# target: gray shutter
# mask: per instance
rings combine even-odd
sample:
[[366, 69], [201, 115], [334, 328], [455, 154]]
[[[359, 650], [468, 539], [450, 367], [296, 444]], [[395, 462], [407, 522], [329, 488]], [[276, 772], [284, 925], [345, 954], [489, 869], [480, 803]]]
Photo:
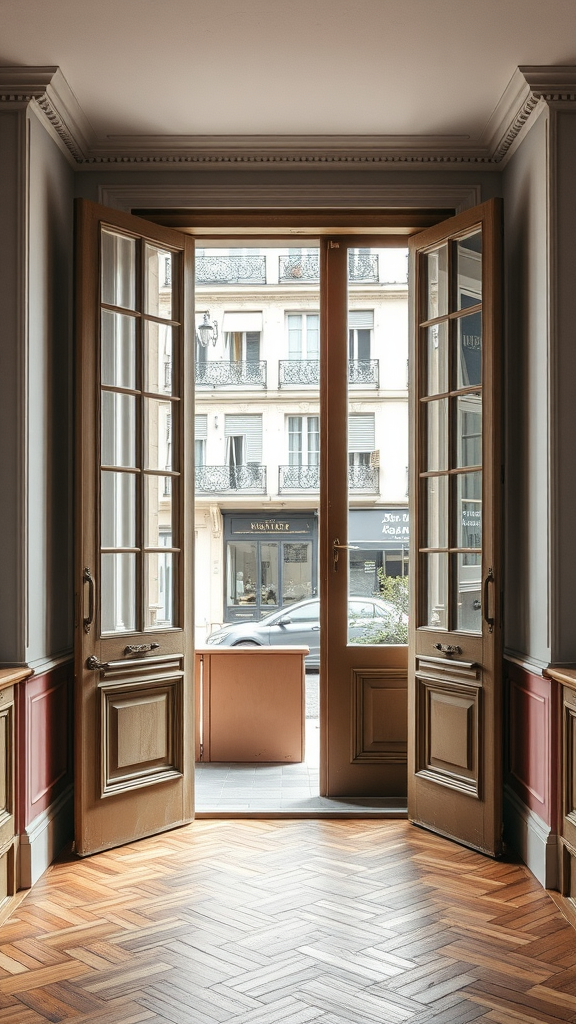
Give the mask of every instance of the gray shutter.
[[373, 329], [374, 325], [374, 310], [350, 310], [348, 316], [348, 325], [349, 329]]
[[207, 414], [195, 415], [195, 440], [203, 440], [207, 438]]
[[348, 453], [363, 452], [372, 452], [375, 448], [375, 413], [367, 414], [353, 414], [349, 416], [348, 433]]
[[246, 333], [246, 361], [259, 361], [260, 357], [260, 332], [250, 331]]
[[246, 439], [246, 463], [262, 464], [262, 414], [256, 414], [242, 415], [238, 414], [225, 414], [225, 437], [243, 435]]

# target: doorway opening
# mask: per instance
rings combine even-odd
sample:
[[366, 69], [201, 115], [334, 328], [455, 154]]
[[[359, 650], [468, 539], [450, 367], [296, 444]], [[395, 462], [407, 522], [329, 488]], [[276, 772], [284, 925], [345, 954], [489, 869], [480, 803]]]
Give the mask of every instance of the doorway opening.
[[[196, 299], [195, 520], [196, 554], [195, 637], [197, 650], [213, 654], [233, 648], [301, 647], [305, 682], [302, 697], [303, 750], [264, 760], [235, 760], [208, 730], [216, 730], [217, 714], [207, 713], [208, 702], [224, 698], [201, 682], [197, 744], [196, 813], [322, 813], [336, 810], [334, 800], [320, 795], [320, 737], [321, 733], [319, 535], [321, 464], [321, 353], [320, 244], [309, 237], [297, 239], [199, 239], [196, 250]], [[348, 396], [347, 435], [344, 457], [349, 502], [347, 558], [342, 560], [348, 580], [347, 642], [356, 646], [403, 645], [407, 640], [409, 514], [408, 509], [408, 294], [406, 247], [379, 246], [377, 237], [372, 244], [350, 246], [347, 252], [345, 388]], [[343, 812], [382, 805], [377, 796], [337, 803]]]

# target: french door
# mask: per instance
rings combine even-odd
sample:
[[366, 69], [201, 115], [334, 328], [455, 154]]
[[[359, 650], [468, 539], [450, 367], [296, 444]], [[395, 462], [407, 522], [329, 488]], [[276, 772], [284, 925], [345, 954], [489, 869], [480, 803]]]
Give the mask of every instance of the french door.
[[185, 737], [193, 735], [192, 656], [191, 652], [193, 480], [190, 470], [193, 436], [193, 358], [188, 326], [193, 324], [193, 244], [186, 235], [80, 200], [77, 209], [77, 404], [76, 615], [75, 844], [78, 854], [89, 854], [189, 821], [193, 815], [193, 743]]
[[[320, 590], [321, 596], [321, 791], [328, 796], [384, 797], [393, 804], [408, 801], [411, 820], [487, 852], [498, 853], [500, 829], [500, 575], [499, 236], [498, 205], [490, 202], [413, 237], [411, 288], [414, 312], [411, 378], [412, 485], [410, 489], [412, 593], [409, 644], [402, 643], [407, 617], [399, 614], [387, 642], [358, 642], [358, 627], [366, 628], [366, 607], [353, 614], [349, 566], [351, 490], [364, 491], [363, 503], [374, 504], [377, 463], [367, 415], [352, 400], [350, 386], [372, 380], [369, 340], [372, 320], [359, 300], [352, 328], [349, 316], [351, 248], [398, 245], [398, 239], [324, 237], [321, 242]], [[83, 202], [79, 204], [77, 492], [76, 845], [79, 854], [90, 853], [189, 821], [193, 815], [192, 637], [193, 381], [193, 240], [185, 234]]]
[[[321, 270], [321, 486], [320, 529], [321, 661], [320, 682], [321, 702], [321, 794], [332, 797], [385, 798], [389, 806], [405, 806], [407, 779], [407, 617], [398, 606], [378, 599], [381, 579], [374, 560], [381, 555], [379, 541], [350, 543], [352, 516], [372, 516], [382, 537], [386, 512], [380, 490], [391, 487], [400, 506], [399, 519], [407, 502], [405, 434], [406, 346], [406, 326], [391, 318], [387, 336], [380, 285], [386, 253], [406, 240], [373, 236], [364, 239], [344, 236], [323, 239]], [[398, 447], [403, 465], [392, 481], [385, 480], [380, 470], [374, 425], [374, 400], [365, 400], [376, 386], [398, 394], [395, 419], [390, 415], [394, 403], [388, 402], [389, 428], [381, 433], [381, 440], [390, 448], [379, 453], [388, 470], [388, 452]], [[392, 360], [383, 358], [387, 345], [397, 344], [403, 351], [398, 366], [391, 370]], [[370, 325], [378, 321], [378, 359], [370, 359]], [[362, 275], [355, 274], [359, 246], [365, 254]], [[405, 283], [394, 301], [399, 305], [405, 303]], [[353, 570], [352, 556], [356, 556], [358, 569]], [[356, 287], [354, 277], [361, 277], [363, 283]], [[374, 285], [365, 283], [373, 275]]]
[[501, 633], [501, 437], [500, 381], [501, 377], [500, 290], [501, 206], [495, 199], [411, 238], [414, 321], [412, 335], [412, 540], [413, 581], [409, 657], [409, 815], [413, 821], [495, 856], [501, 849], [502, 752]]

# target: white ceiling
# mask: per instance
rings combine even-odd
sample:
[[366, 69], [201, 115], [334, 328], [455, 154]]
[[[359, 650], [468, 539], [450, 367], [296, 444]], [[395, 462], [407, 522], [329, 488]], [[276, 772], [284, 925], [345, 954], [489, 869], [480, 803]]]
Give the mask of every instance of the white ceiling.
[[102, 139], [121, 136], [314, 135], [442, 136], [453, 141], [480, 138], [517, 65], [576, 65], [576, 0], [0, 0], [0, 65], [59, 65], [95, 135]]

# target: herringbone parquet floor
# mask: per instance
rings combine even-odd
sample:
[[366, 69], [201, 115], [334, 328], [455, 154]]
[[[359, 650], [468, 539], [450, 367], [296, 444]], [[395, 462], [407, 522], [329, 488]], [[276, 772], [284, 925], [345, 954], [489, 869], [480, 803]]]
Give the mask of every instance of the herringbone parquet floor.
[[401, 822], [359, 821], [205, 820], [179, 830], [82, 861], [69, 858], [54, 864], [0, 931], [0, 1024], [43, 1024], [47, 1021], [81, 1024], [370, 1024], [457, 1024], [478, 1020], [502, 1024], [576, 1022], [576, 934], [523, 866], [492, 861]]

